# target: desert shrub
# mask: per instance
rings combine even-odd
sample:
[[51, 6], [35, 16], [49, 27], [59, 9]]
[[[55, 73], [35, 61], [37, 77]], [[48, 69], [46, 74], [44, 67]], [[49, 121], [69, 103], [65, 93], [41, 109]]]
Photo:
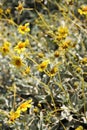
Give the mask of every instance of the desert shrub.
[[0, 63], [0, 125], [0, 129], [5, 130], [41, 130], [82, 130], [87, 128], [87, 36], [86, 26], [87, 20], [87, 4], [86, 0], [82, 1], [83, 0], [53, 0], [43, 0], [17, 1], [13, 0], [13, 1], [7, 0], [9, 1], [1, 1], [0, 6]]

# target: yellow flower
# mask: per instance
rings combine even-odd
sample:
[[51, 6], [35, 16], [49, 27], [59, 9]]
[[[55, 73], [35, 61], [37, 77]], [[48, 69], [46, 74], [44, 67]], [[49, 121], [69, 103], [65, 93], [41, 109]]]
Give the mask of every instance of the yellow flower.
[[65, 26], [60, 26], [56, 32], [55, 35], [56, 33], [55, 40], [55, 41], [60, 40], [63, 38], [66, 38], [68, 34], [68, 28]]
[[56, 57], [59, 57], [60, 55], [60, 53], [57, 49], [54, 53], [55, 58]]
[[5, 11], [5, 14], [10, 14], [11, 13], [11, 9], [9, 8], [8, 7]]
[[20, 13], [22, 13], [23, 9], [24, 9], [23, 6], [24, 3], [19, 2], [18, 7], [17, 5], [16, 10]]
[[28, 27], [29, 25], [29, 23], [24, 24], [26, 25], [19, 25], [18, 29], [19, 33], [24, 34], [30, 31], [30, 28]]
[[83, 130], [83, 126], [80, 126], [75, 129], [76, 130]]
[[25, 50], [25, 45], [26, 47], [25, 42], [20, 42], [22, 41], [18, 42], [18, 43], [14, 48], [14, 50], [18, 52], [19, 53]]
[[0, 9], [0, 14], [4, 13], [3, 12], [3, 9], [1, 7]]
[[38, 107], [41, 108], [42, 104], [41, 106], [41, 103], [38, 103]]
[[63, 41], [65, 42], [61, 43], [60, 48], [64, 49], [68, 49], [66, 48], [70, 47], [71, 41], [70, 40], [66, 40], [68, 41]]
[[78, 9], [78, 13], [80, 13], [82, 15], [87, 15], [87, 5], [83, 5], [82, 4], [81, 9]]
[[86, 64], [87, 62], [87, 57], [84, 57], [81, 61], [82, 64]]
[[78, 9], [78, 14], [79, 12], [81, 16], [83, 13], [84, 12], [80, 9]]
[[24, 112], [29, 108], [31, 108], [32, 104], [31, 106], [32, 100], [32, 99], [29, 100], [21, 104], [17, 109], [19, 111]]
[[9, 120], [10, 122], [8, 123], [13, 123], [16, 119], [20, 117], [20, 111], [18, 109], [17, 111], [13, 112], [15, 111], [11, 111], [9, 116]]
[[27, 67], [25, 70], [25, 74], [29, 74], [30, 72], [30, 67]]
[[79, 86], [79, 82], [77, 81], [75, 81], [73, 85], [74, 89], [77, 89]]
[[12, 45], [8, 42], [4, 42], [4, 44], [0, 47], [0, 51], [2, 54], [4, 56], [8, 54], [9, 54], [10, 50], [10, 45]]
[[38, 56], [41, 58], [45, 57], [44, 56], [44, 53], [40, 52], [39, 54], [38, 52]]
[[14, 48], [14, 50], [18, 52], [19, 54], [24, 51], [25, 51], [26, 48], [24, 48], [28, 45], [29, 41], [27, 38], [25, 42], [19, 41], [18, 43]]
[[47, 61], [44, 61], [40, 64], [38, 66], [38, 70], [42, 72], [43, 71], [47, 68], [48, 64], [50, 63], [49, 60], [45, 60]]
[[59, 70], [58, 69], [55, 65], [51, 70], [49, 74], [51, 76], [53, 76], [57, 74], [55, 73]]
[[22, 60], [19, 56], [13, 56], [12, 59], [12, 64], [17, 67], [19, 68], [23, 66], [24, 64]]
[[36, 107], [32, 110], [36, 113], [40, 112], [39, 111], [38, 107]]
[[26, 75], [30, 73], [30, 67], [26, 67], [24, 71], [21, 72], [23, 73], [21, 74]]
[[77, 74], [78, 73], [82, 71], [81, 67], [77, 67], [76, 70]]
[[60, 26], [58, 29], [59, 34], [67, 35], [68, 33], [68, 28], [65, 26]]

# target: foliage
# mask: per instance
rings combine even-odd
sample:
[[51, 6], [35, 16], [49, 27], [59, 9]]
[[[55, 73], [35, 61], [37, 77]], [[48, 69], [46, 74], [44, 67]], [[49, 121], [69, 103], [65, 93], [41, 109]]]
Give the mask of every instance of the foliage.
[[87, 36], [86, 38], [87, 32], [87, 4], [86, 0], [82, 1], [83, 0], [53, 0], [55, 1], [49, 0], [24, 0], [16, 1], [4, 0], [0, 2], [0, 59], [0, 123], [0, 129], [5, 130], [68, 130], [86, 130], [87, 126]]

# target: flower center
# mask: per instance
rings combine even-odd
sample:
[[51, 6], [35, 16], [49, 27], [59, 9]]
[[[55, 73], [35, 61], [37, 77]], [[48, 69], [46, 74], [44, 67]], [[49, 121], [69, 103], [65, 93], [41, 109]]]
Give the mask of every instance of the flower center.
[[26, 26], [22, 26], [21, 29], [23, 31], [27, 30], [26, 29]]

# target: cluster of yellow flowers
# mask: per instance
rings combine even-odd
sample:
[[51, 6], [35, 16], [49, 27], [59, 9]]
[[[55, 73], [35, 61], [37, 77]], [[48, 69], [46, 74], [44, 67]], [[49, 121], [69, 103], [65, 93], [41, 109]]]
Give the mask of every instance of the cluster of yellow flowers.
[[4, 10], [2, 9], [4, 8], [0, 8], [0, 16], [9, 15], [11, 12], [11, 8], [8, 8]]
[[[45, 71], [46, 74], [46, 69], [49, 64], [50, 64], [50, 60], [45, 60], [38, 65], [38, 70], [41, 72]], [[58, 65], [56, 65], [52, 67], [49, 71], [49, 73], [47, 69], [47, 74], [51, 77], [55, 76], [58, 70]]]
[[69, 39], [67, 39], [63, 41], [59, 44], [59, 49], [60, 51], [69, 49], [70, 47], [73, 48], [74, 46], [73, 47], [74, 43], [71, 43], [73, 42]]
[[55, 33], [56, 37], [55, 35], [55, 41], [58, 41], [62, 39], [67, 37], [68, 33], [68, 28], [65, 26], [59, 26], [57, 31]]
[[[10, 50], [11, 44], [10, 42], [4, 42], [2, 46], [0, 47], [0, 51], [3, 56], [9, 55], [10, 57], [11, 59], [12, 57], [11, 63], [17, 67], [19, 68], [20, 67], [24, 65], [22, 59], [21, 60], [20, 56], [15, 56], [17, 55], [12, 56], [14, 55], [11, 56], [11, 51], [10, 53], [11, 48]], [[19, 51], [19, 50], [18, 49], [18, 51]]]
[[[29, 71], [30, 73], [30, 67], [28, 67], [26, 66], [25, 65], [23, 59], [22, 57], [21, 59], [21, 54], [25, 54], [23, 53], [25, 52], [27, 47], [28, 47], [29, 43], [29, 39], [28, 41], [27, 37], [25, 41], [19, 41], [16, 46], [15, 44], [13, 48], [13, 46], [12, 43], [11, 43], [7, 41], [5, 41], [4, 44], [3, 42], [1, 46], [0, 44], [0, 52], [2, 56], [9, 56], [9, 58], [11, 62], [9, 62], [18, 68], [22, 68], [20, 67], [24, 66], [26, 67], [25, 68], [24, 73], [27, 74], [28, 74]], [[24, 24], [26, 25], [19, 25], [18, 28], [19, 33], [24, 34], [30, 31], [29, 26], [28, 28], [29, 23]]]
[[[12, 24], [15, 23], [14, 25], [17, 30], [17, 34], [19, 34], [19, 36], [20, 40], [18, 40], [12, 44], [13, 43], [7, 42], [10, 40], [3, 42], [4, 43], [0, 45], [0, 52], [3, 57], [8, 56], [9, 58], [10, 63], [14, 66], [19, 70], [22, 68], [20, 72], [26, 77], [25, 75], [29, 74], [31, 70], [30, 71], [31, 67], [27, 65], [31, 62], [27, 62], [27, 58], [28, 59], [34, 63], [32, 64], [36, 64], [37, 65], [37, 69], [36, 71], [44, 72], [46, 74], [50, 77], [50, 79], [54, 78], [57, 79], [53, 76], [60, 73], [58, 73], [59, 69], [59, 59], [63, 63], [64, 60], [61, 60], [63, 55], [71, 48], [69, 47], [73, 48], [75, 44], [73, 44], [71, 40], [70, 41], [68, 37], [69, 35], [69, 31], [68, 26], [59, 26], [55, 32], [53, 30], [52, 33], [52, 38], [55, 40], [52, 42], [56, 42], [58, 46], [58, 47], [54, 52], [54, 49], [52, 49], [54, 60], [53, 65], [51, 60], [51, 64], [50, 63], [51, 58], [49, 58], [45, 57], [45, 51], [42, 52], [38, 51], [41, 53], [35, 52], [34, 54], [34, 51], [31, 43], [31, 48], [28, 47], [30, 47], [30, 43], [28, 38], [31, 36], [32, 39], [35, 40], [36, 44], [38, 41], [38, 45], [39, 47], [39, 42], [40, 41], [36, 40], [40, 38], [36, 38], [36, 39], [31, 35], [28, 33], [30, 32], [29, 23], [26, 23], [18, 25], [11, 19], [7, 19], [8, 22]], [[32, 99], [30, 99], [20, 104], [16, 109], [16, 110], [10, 112], [9, 115], [9, 123], [14, 123], [16, 119], [18, 119], [21, 115], [22, 113], [27, 111], [27, 109], [32, 107]], [[78, 9], [78, 12], [82, 15], [87, 15], [87, 6], [85, 5]], [[24, 9], [24, 4], [20, 2], [19, 2], [18, 6], [15, 8], [18, 13], [21, 14]], [[8, 8], [4, 11], [1, 7], [0, 9], [0, 15], [3, 15], [4, 17], [3, 13], [8, 16], [11, 12], [11, 10], [12, 9]], [[80, 63], [83, 64], [87, 64], [87, 58], [85, 57], [83, 58], [82, 58]], [[37, 113], [38, 113], [39, 110], [38, 107], [34, 107], [33, 111]], [[81, 125], [74, 130], [83, 130], [83, 128]], [[75, 71], [80, 72], [81, 70], [81, 68], [79, 67], [75, 69], [77, 70]], [[34, 1], [40, 2], [44, 1], [42, 0], [36, 0]], [[74, 85], [75, 87], [79, 85], [76, 82]], [[61, 82], [60, 75], [58, 77], [60, 81], [58, 82]], [[33, 53], [34, 55], [37, 54], [37, 56], [35, 57], [33, 57]], [[32, 73], [30, 77], [34, 77]], [[41, 19], [45, 22], [41, 16], [40, 14]], [[28, 52], [30, 49], [30, 51], [27, 55], [27, 50]], [[43, 81], [40, 83], [45, 84]], [[39, 57], [37, 61], [37, 59], [36, 57]], [[29, 54], [31, 54], [30, 56], [29, 58]], [[47, 86], [49, 87], [48, 83]], [[45, 38], [44, 42], [46, 40]], [[46, 50], [47, 51], [51, 49]], [[50, 25], [48, 28], [49, 29]], [[47, 49], [46, 46], [45, 48]], [[39, 106], [40, 108], [40, 103]], [[37, 36], [36, 34], [35, 36]], [[41, 35], [40, 37], [42, 37]], [[32, 49], [33, 51], [31, 51]], [[32, 56], [33, 58], [31, 58]], [[35, 78], [37, 78], [36, 76]], [[46, 24], [45, 25], [46, 27]], [[40, 58], [40, 61], [39, 59]], [[52, 67], [51, 65], [52, 64]]]
[[32, 99], [31, 99], [29, 100], [28, 100], [24, 102], [21, 104], [20, 105], [17, 109], [16, 111], [11, 111], [9, 115], [9, 123], [14, 123], [15, 120], [20, 117], [21, 113], [27, 111], [28, 108], [31, 108], [32, 104], [30, 103], [32, 103]]

